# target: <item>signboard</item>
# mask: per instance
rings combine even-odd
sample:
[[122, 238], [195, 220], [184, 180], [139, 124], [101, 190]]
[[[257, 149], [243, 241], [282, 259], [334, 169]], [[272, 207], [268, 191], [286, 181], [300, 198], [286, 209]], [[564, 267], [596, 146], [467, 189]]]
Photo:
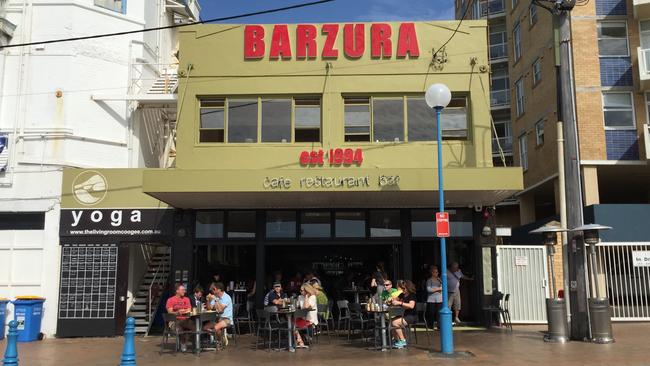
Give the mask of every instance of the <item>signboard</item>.
[[173, 230], [173, 210], [169, 209], [65, 209], [61, 210], [60, 229], [60, 236], [135, 236], [144, 237], [171, 235]]
[[334, 148], [336, 149], [331, 149], [327, 152], [323, 150], [302, 151], [299, 160], [301, 166], [323, 166], [327, 160], [327, 163], [331, 166], [348, 166], [353, 165], [360, 166], [363, 161], [363, 150], [360, 148], [353, 149], [349, 148]]
[[450, 235], [450, 230], [449, 213], [447, 212], [437, 212], [436, 215], [436, 227], [437, 237], [449, 237]]
[[633, 265], [635, 267], [650, 267], [650, 251], [632, 251]]
[[515, 256], [515, 265], [518, 266], [528, 266], [528, 256]]

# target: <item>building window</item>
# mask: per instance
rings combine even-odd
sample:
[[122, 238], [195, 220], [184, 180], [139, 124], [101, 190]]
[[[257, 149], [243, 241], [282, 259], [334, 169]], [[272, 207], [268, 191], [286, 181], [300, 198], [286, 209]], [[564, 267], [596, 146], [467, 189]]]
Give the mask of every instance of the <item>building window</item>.
[[365, 97], [344, 98], [344, 104], [345, 141], [347, 142], [370, 142], [370, 98]]
[[428, 107], [424, 99], [420, 97], [407, 97], [407, 104], [408, 136], [408, 141], [434, 141], [437, 139], [436, 123], [436, 114], [434, 109]]
[[256, 234], [256, 215], [255, 211], [229, 211], [227, 217], [227, 238], [255, 238]]
[[512, 153], [512, 141], [511, 124], [510, 120], [498, 120], [494, 121], [495, 136], [493, 136], [492, 150], [494, 155], [499, 156], [502, 150], [504, 154], [511, 155]]
[[540, 120], [535, 124], [536, 142], [536, 146], [539, 146], [543, 145], [544, 141], [544, 130], [545, 122], [544, 120]]
[[491, 76], [491, 87], [490, 92], [491, 98], [491, 107], [509, 106], [510, 93], [509, 76], [507, 67], [501, 67], [499, 68], [493, 68]]
[[468, 136], [468, 120], [467, 97], [453, 96], [448, 106], [443, 109], [441, 117], [442, 125], [442, 135], [443, 139], [466, 139]]
[[629, 56], [628, 42], [627, 37], [627, 29], [625, 21], [598, 21], [597, 26], [599, 56], [603, 57], [620, 56], [626, 57]]
[[516, 113], [517, 117], [522, 116], [525, 111], [525, 106], [524, 87], [523, 78], [519, 78], [515, 83], [516, 108]]
[[294, 102], [295, 106], [294, 116], [295, 122], [295, 142], [320, 142], [321, 110], [321, 103], [319, 98], [310, 98], [300, 99], [296, 98]]
[[280, 142], [284, 143], [291, 142], [291, 121], [292, 99], [269, 99], [267, 100], [262, 100], [261, 127], [261, 136], [262, 142]]
[[538, 58], [533, 62], [532, 68], [533, 74], [533, 85], [537, 85], [541, 80], [542, 75], [541, 74], [542, 70], [541, 69], [541, 60], [542, 59]]
[[256, 99], [228, 99], [228, 113], [227, 117], [228, 121], [228, 142], [239, 143], [252, 143], [257, 142], [258, 100]]
[[223, 238], [224, 234], [224, 211], [199, 211], [196, 213], [195, 230], [195, 238]]
[[266, 211], [266, 238], [296, 238], [296, 211]]
[[517, 6], [518, 2], [518, 0], [511, 0], [512, 9], [513, 9]]
[[513, 43], [514, 57], [514, 61], [517, 62], [521, 57], [522, 52], [521, 37], [520, 22], [518, 21], [514, 24], [513, 29]]
[[400, 210], [377, 210], [375, 211], [370, 211], [369, 223], [370, 225], [370, 237], [401, 237]]
[[404, 140], [404, 102], [403, 98], [395, 99], [372, 98], [372, 128], [373, 140], [376, 142], [399, 142]]
[[199, 142], [224, 142], [225, 120], [225, 99], [204, 99], [200, 101], [200, 119]]
[[335, 215], [335, 236], [341, 238], [362, 238], [366, 236], [366, 214], [362, 211], [337, 211]]
[[490, 53], [489, 56], [491, 60], [505, 58], [507, 57], [507, 35], [505, 23], [501, 23], [490, 27], [489, 42], [489, 49]]
[[124, 14], [126, 13], [126, 0], [94, 0], [94, 4], [97, 6], [111, 10], [117, 12]]
[[531, 3], [529, 11], [529, 21], [531, 26], [535, 25], [536, 24], [538, 20], [537, 7], [534, 3]]
[[331, 226], [330, 211], [308, 211], [301, 213], [301, 229], [300, 234], [301, 238], [329, 238], [331, 235]]
[[525, 172], [528, 168], [528, 164], [527, 145], [526, 134], [522, 134], [519, 138], [519, 151], [520, 165]]
[[474, 0], [472, 4], [472, 19], [480, 19], [482, 15], [481, 12], [481, 3], [483, 2], [476, 0]]
[[604, 123], [606, 129], [634, 129], [635, 127], [632, 93], [626, 92], [603, 92], [603, 105]]

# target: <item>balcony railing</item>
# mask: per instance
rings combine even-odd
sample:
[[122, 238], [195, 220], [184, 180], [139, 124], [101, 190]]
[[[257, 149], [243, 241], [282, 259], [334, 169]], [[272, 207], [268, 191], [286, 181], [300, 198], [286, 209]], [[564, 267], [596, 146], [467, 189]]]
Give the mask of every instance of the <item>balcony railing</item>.
[[505, 89], [507, 90], [492, 90], [490, 94], [491, 94], [491, 107], [499, 107], [508, 106], [510, 103], [510, 95], [509, 90]]
[[503, 43], [499, 44], [491, 44], [489, 50], [490, 52], [489, 56], [491, 61], [492, 60], [506, 58], [507, 58], [507, 43]]
[[512, 136], [503, 136], [505, 137], [493, 138], [492, 139], [492, 152], [495, 156], [500, 154], [499, 146], [505, 155], [513, 154], [512, 153]]
[[500, 13], [504, 13], [505, 9], [505, 0], [485, 0], [481, 2], [481, 16], [484, 17]]

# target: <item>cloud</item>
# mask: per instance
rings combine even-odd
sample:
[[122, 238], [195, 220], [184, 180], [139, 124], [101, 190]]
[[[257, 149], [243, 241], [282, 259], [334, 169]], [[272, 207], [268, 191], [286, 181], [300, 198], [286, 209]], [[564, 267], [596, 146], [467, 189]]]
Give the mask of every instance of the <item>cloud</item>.
[[361, 14], [356, 18], [360, 21], [367, 21], [371, 22], [384, 21], [424, 20], [446, 20], [455, 18], [454, 5], [453, 0], [412, 0], [408, 1], [400, 0], [375, 0], [365, 13]]

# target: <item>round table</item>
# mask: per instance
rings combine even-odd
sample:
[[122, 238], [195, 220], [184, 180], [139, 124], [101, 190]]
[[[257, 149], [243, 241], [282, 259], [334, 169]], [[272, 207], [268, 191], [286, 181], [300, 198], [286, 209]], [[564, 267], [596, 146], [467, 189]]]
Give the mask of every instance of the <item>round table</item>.
[[295, 352], [295, 347], [293, 343], [293, 327], [294, 323], [293, 321], [293, 317], [296, 311], [294, 308], [280, 308], [276, 313], [281, 315], [285, 315], [287, 317], [288, 347], [288, 352]]
[[201, 340], [202, 324], [205, 319], [201, 319], [207, 315], [214, 314], [217, 320], [221, 313], [214, 311], [201, 311], [203, 312], [193, 313], [189, 314], [190, 319], [194, 319], [195, 325], [195, 348], [194, 350], [197, 355], [201, 352]]

